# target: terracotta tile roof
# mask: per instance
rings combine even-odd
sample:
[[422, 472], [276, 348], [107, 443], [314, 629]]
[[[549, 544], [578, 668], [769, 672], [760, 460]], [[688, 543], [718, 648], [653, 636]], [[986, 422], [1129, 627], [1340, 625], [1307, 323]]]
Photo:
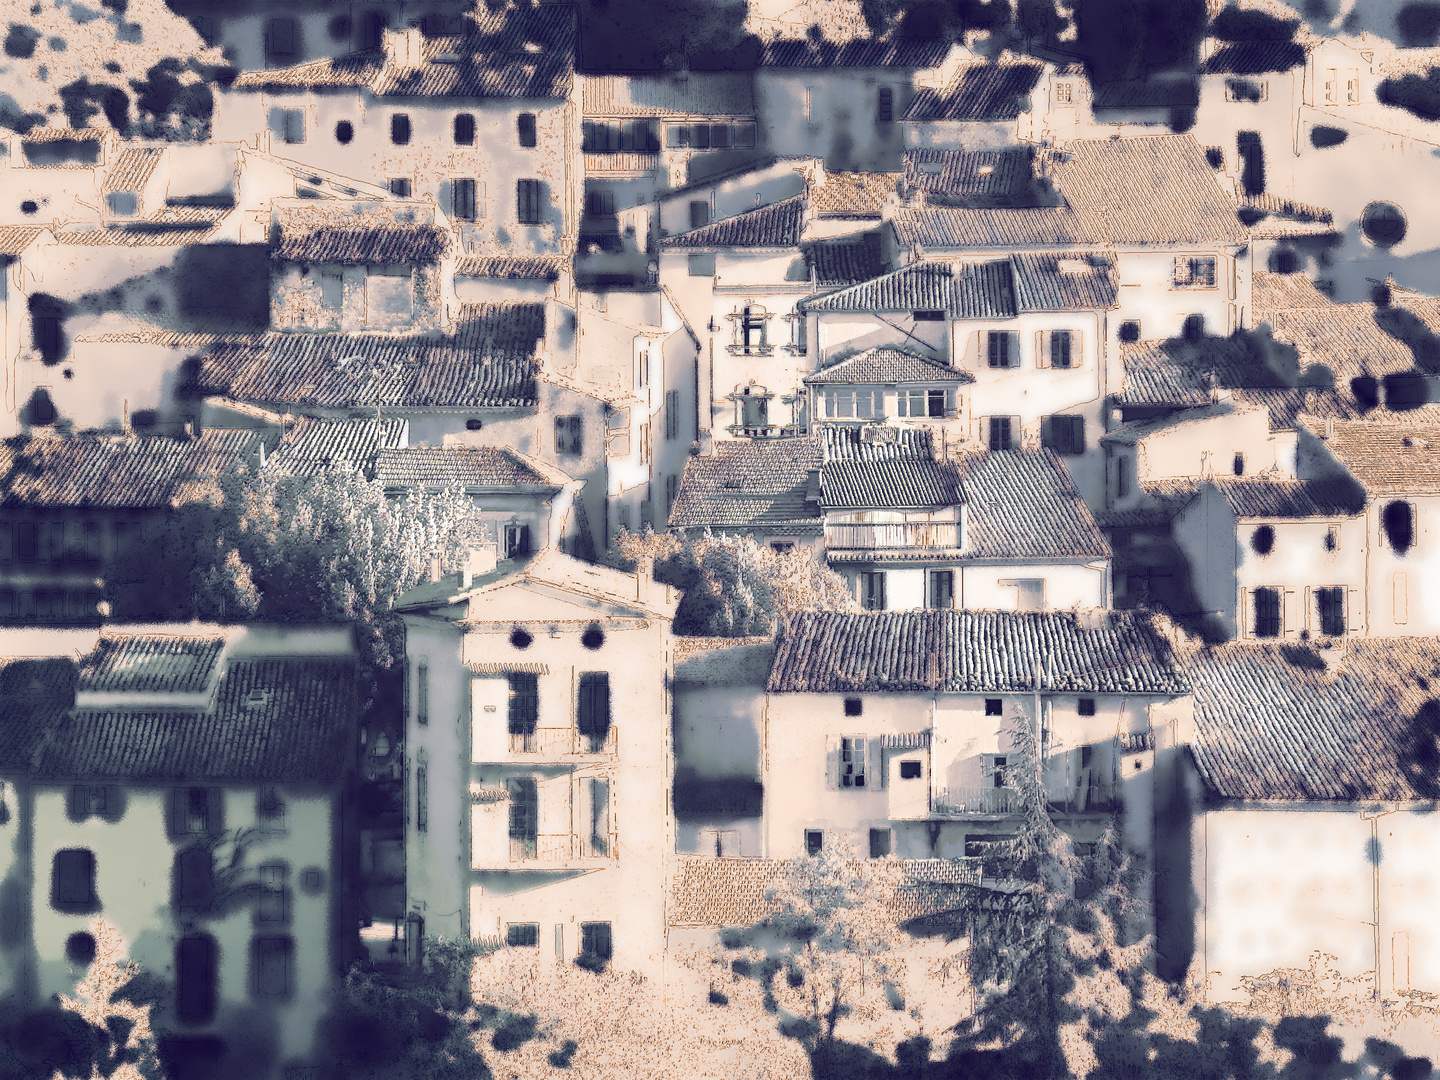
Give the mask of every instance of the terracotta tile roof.
[[1092, 107], [1099, 110], [1114, 109], [1196, 107], [1199, 101], [1199, 88], [1195, 78], [1194, 79], [1129, 80], [1092, 84]]
[[954, 458], [967, 511], [966, 559], [1098, 559], [1111, 557], [1111, 549], [1092, 514], [1077, 491], [1062, 460], [1048, 449], [1000, 451], [973, 451]]
[[585, 117], [749, 117], [756, 114], [753, 79], [749, 73], [725, 72], [679, 72], [663, 75], [583, 76], [582, 110]]
[[107, 227], [55, 231], [54, 236], [57, 243], [75, 246], [183, 246], [202, 242], [231, 210], [220, 207], [164, 207], [148, 216], [112, 224]]
[[749, 443], [721, 443], [713, 456], [691, 457], [687, 462], [669, 521], [669, 528], [717, 527], [818, 534], [823, 524], [817, 493], [811, 498], [811, 479], [821, 466], [822, 452], [818, 438], [804, 437]]
[[918, 91], [903, 117], [904, 121], [921, 122], [951, 121], [990, 122], [1014, 120], [1031, 108], [1030, 96], [1044, 71], [1042, 64], [1026, 61], [984, 61], [963, 65], [950, 84], [943, 91], [927, 88]]
[[272, 256], [274, 260], [349, 265], [399, 263], [432, 263], [438, 261], [449, 247], [450, 237], [445, 229], [432, 225], [410, 226], [393, 225], [368, 228], [350, 229], [323, 227], [297, 235], [283, 232]]
[[461, 485], [467, 488], [516, 487], [553, 487], [565, 481], [549, 468], [542, 470], [518, 452], [505, 448], [451, 446], [447, 447], [416, 447], [381, 450], [376, 461], [376, 477], [388, 487], [442, 487]]
[[806, 197], [804, 194], [745, 212], [678, 235], [661, 239], [660, 246], [669, 248], [714, 247], [797, 247], [800, 243], [805, 214]]
[[1302, 480], [1218, 478], [1209, 481], [1221, 494], [1237, 517], [1252, 518], [1297, 518], [1351, 516], [1364, 510], [1364, 492], [1351, 480]]
[[812, 280], [817, 287], [847, 286], [880, 276], [887, 270], [880, 234], [872, 231], [854, 236], [808, 242], [801, 247], [810, 266]]
[[1265, 193], [1258, 195], [1247, 195], [1237, 199], [1237, 217], [1247, 228], [1253, 239], [1266, 239], [1326, 235], [1336, 232], [1332, 212], [1324, 207], [1300, 202], [1287, 197]]
[[98, 142], [102, 140], [102, 135], [98, 130], [51, 127], [35, 127], [23, 133], [23, 142], [32, 143], [63, 141], [90, 142]]
[[719, 685], [742, 685], [763, 687], [767, 680], [774, 653], [773, 641], [768, 638], [697, 638], [677, 637], [674, 641], [674, 678], [676, 682], [688, 682], [706, 686]]
[[1328, 427], [1307, 419], [1306, 426], [1323, 441], [1327, 449], [1364, 488], [1372, 497], [1440, 494], [1440, 423], [1409, 423], [1402, 421], [1337, 421]]
[[906, 192], [924, 192], [927, 203], [935, 205], [979, 207], [1017, 207], [1037, 205], [1040, 195], [1032, 163], [1033, 151], [1027, 147], [1016, 148], [961, 150], [921, 148], [904, 151], [903, 181]]
[[[670, 927], [743, 927], [757, 925], [781, 910], [777, 903], [766, 898], [767, 890], [780, 883], [787, 866], [787, 860], [701, 856], [677, 854], [675, 876], [672, 886], [667, 920]], [[902, 873], [900, 884], [887, 906], [895, 919], [901, 922], [956, 909], [961, 903], [960, 886], [979, 884], [979, 869], [977, 860], [899, 860]]]
[[371, 86], [384, 64], [384, 53], [380, 50], [371, 50], [334, 58], [327, 58], [283, 68], [241, 73], [231, 84], [231, 90], [262, 90], [319, 87], [342, 87], [358, 88]]
[[1121, 342], [1119, 348], [1123, 371], [1121, 386], [1114, 400], [1129, 405], [1171, 405], [1177, 407], [1203, 406], [1211, 403], [1213, 387], [1282, 389], [1288, 387], [1285, 378], [1273, 369], [1246, 338], [1231, 337], [1198, 340], [1168, 339], [1163, 341]]
[[961, 263], [922, 261], [859, 284], [804, 302], [807, 309], [814, 312], [940, 310], [953, 319], [1005, 319], [1024, 312], [1105, 309], [1115, 305], [1118, 287], [1113, 264], [1105, 255], [1080, 253], [1072, 257], [1038, 254], [1016, 255], [1001, 260]]
[[[222, 394], [249, 402], [348, 408], [361, 407], [432, 408], [529, 407], [537, 401], [535, 351], [544, 333], [544, 304], [506, 303], [468, 306], [456, 336], [435, 339], [361, 334], [267, 334], [255, 339], [229, 339], [214, 343], [203, 359], [199, 390], [203, 393]], [[372, 363], [387, 368], [378, 385], [372, 374]]]
[[1334, 303], [1269, 312], [1268, 318], [1275, 338], [1299, 349], [1303, 363], [1322, 363], [1334, 374], [1336, 386], [1359, 376], [1377, 377], [1435, 369], [1440, 363], [1440, 349], [1435, 338], [1440, 329], [1440, 300], [1426, 298], [1403, 299], [1383, 308], [1371, 303]]
[[1202, 480], [1185, 478], [1155, 481], [1143, 480], [1137, 485], [1146, 500], [1142, 505], [1123, 509], [1107, 509], [1096, 514], [1097, 523], [1103, 528], [1144, 529], [1163, 527], [1168, 529], [1175, 516], [1199, 495]]
[[0, 256], [17, 256], [27, 247], [45, 230], [40, 226], [0, 226]]
[[1136, 693], [1175, 696], [1186, 693], [1187, 683], [1165, 639], [1157, 633], [1143, 613], [1114, 611], [1083, 615], [1070, 612], [1029, 613], [953, 610], [939, 611], [840, 613], [800, 613], [784, 616], [778, 636], [776, 657], [767, 689], [771, 692], [1034, 692], [1037, 669], [1042, 692]]
[[128, 147], [119, 152], [101, 184], [101, 194], [122, 192], [140, 192], [153, 174], [165, 152], [164, 147]]
[[821, 466], [820, 485], [822, 505], [826, 510], [870, 508], [930, 508], [954, 505], [961, 501], [954, 471], [943, 464], [927, 459], [868, 461], [830, 461]]
[[859, 462], [898, 460], [932, 460], [934, 456], [931, 432], [925, 428], [894, 427], [875, 424], [861, 426], [825, 425], [820, 432], [824, 462], [852, 461]]
[[900, 173], [826, 173], [825, 183], [811, 188], [811, 202], [818, 217], [857, 219], [879, 219], [887, 199], [895, 192]]
[[898, 243], [906, 249], [918, 243], [924, 248], [955, 248], [1074, 245], [1092, 242], [1084, 233], [1071, 210], [1063, 205], [1013, 208], [942, 208], [897, 211], [891, 221]]
[[904, 41], [886, 42], [858, 39], [842, 43], [802, 40], [774, 40], [765, 46], [761, 68], [812, 68], [819, 69], [853, 67], [928, 68], [941, 64], [949, 53], [949, 45], [943, 41]]
[[1328, 307], [1334, 302], [1316, 288], [1310, 278], [1302, 273], [1282, 274], [1256, 270], [1251, 276], [1252, 292], [1252, 311], [1257, 322], [1265, 320], [1274, 312], [1295, 309]]
[[45, 731], [63, 718], [75, 701], [75, 664], [68, 658], [0, 658], [0, 773], [16, 773], [29, 768]]
[[351, 466], [367, 476], [373, 475], [376, 456], [381, 449], [399, 446], [407, 430], [406, 421], [398, 419], [382, 419], [378, 426], [373, 418], [337, 420], [299, 418], [267, 462], [268, 467], [278, 472], [291, 475], [316, 476], [337, 465]]
[[455, 273], [457, 277], [476, 277], [515, 280], [538, 280], [555, 281], [569, 269], [569, 260], [563, 256], [551, 255], [525, 256], [492, 256], [462, 255], [457, 258]]
[[902, 349], [882, 346], [836, 362], [805, 377], [803, 381], [808, 384], [826, 384], [830, 383], [898, 385], [912, 383], [973, 383], [974, 375], [952, 367], [942, 361]]
[[1219, 74], [1250, 75], [1274, 72], [1282, 72], [1306, 64], [1306, 49], [1296, 41], [1249, 41], [1224, 44], [1200, 64], [1201, 74]]
[[215, 476], [236, 464], [256, 443], [255, 431], [209, 431], [192, 440], [157, 436], [127, 437], [16, 437], [0, 443], [0, 505], [11, 507], [64, 507], [161, 508], [170, 507], [186, 482], [198, 477]]
[[1302, 644], [1234, 643], [1202, 649], [1186, 660], [1186, 671], [1194, 686], [1195, 738], [1190, 747], [1200, 774], [1214, 793], [1228, 799], [1295, 802], [1304, 801], [1337, 802], [1432, 799], [1436, 796], [1434, 770], [1415, 755], [1422, 729], [1412, 726], [1417, 712], [1433, 699], [1440, 672], [1440, 643], [1433, 637], [1349, 640], [1333, 670], [1315, 649]]
[[1162, 416], [1129, 422], [1108, 432], [1101, 437], [1102, 442], [1118, 445], [1133, 446], [1151, 435], [1232, 414], [1238, 411], [1234, 401], [1225, 400], [1212, 404], [1185, 409]]
[[80, 692], [185, 693], [202, 693], [207, 687], [225, 644], [224, 637], [107, 633], [101, 636], [94, 651], [81, 659], [76, 687]]
[[214, 708], [207, 711], [173, 710], [76, 709], [48, 731], [36, 759], [36, 776], [46, 779], [118, 779], [128, 781], [210, 781], [333, 782], [343, 776], [354, 753], [354, 734], [359, 708], [355, 662], [349, 659], [299, 657], [232, 660], [221, 679]]

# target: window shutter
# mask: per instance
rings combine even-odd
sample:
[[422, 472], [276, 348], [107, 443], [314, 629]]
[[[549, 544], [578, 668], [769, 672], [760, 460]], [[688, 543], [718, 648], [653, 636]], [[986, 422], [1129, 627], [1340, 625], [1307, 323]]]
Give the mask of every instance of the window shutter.
[[1050, 351], [1047, 347], [1050, 343], [1049, 339], [1053, 340], [1053, 335], [1044, 331], [1035, 333], [1036, 367], [1040, 369], [1045, 369], [1051, 367]]
[[1239, 603], [1237, 615], [1237, 626], [1240, 636], [1248, 638], [1254, 636], [1254, 616], [1250, 608], [1250, 590], [1242, 588], [1239, 595]]
[[1299, 622], [1300, 630], [1309, 630], [1312, 624], [1319, 630], [1320, 625], [1320, 619], [1313, 593], [1313, 587], [1307, 586], [1304, 590], [1304, 607], [1302, 616]]
[[1042, 416], [1041, 421], [1041, 441], [1043, 447], [1058, 450], [1057, 439], [1058, 418], [1051, 416]]
[[188, 802], [187, 789], [180, 787], [170, 791], [168, 821], [169, 839], [174, 840], [188, 835]]
[[1354, 586], [1346, 588], [1347, 602], [1347, 619], [1346, 623], [1347, 635], [1356, 635], [1362, 633], [1362, 623], [1365, 614], [1362, 602], [1360, 589]]
[[206, 789], [206, 833], [213, 835], [224, 831], [224, 790], [219, 787], [211, 787]]
[[840, 736], [826, 735], [826, 783], [827, 789], [838, 790], [839, 782]]
[[868, 740], [867, 750], [866, 779], [867, 788], [879, 790], [884, 789], [886, 778], [884, 768], [883, 737], [876, 737]]
[[69, 816], [72, 820], [79, 821], [83, 820], [88, 816], [89, 798], [89, 790], [87, 785], [77, 784], [71, 786], [69, 801]]

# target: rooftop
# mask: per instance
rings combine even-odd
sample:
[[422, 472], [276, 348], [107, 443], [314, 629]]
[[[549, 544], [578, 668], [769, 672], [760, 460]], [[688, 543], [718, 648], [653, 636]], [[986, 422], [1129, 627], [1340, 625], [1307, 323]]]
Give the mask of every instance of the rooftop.
[[141, 247], [182, 246], [203, 242], [231, 209], [226, 207], [186, 206], [165, 206], [143, 217], [112, 222], [103, 227], [57, 228], [53, 234], [57, 243], [72, 246], [118, 246]]
[[202, 693], [207, 687], [226, 643], [222, 636], [200, 635], [102, 634], [94, 651], [81, 660], [76, 689], [82, 692], [123, 693]]
[[803, 381], [808, 384], [881, 384], [885, 385], [953, 383], [972, 383], [975, 377], [967, 372], [951, 367], [943, 361], [896, 347], [880, 346], [835, 362], [805, 377]]
[[802, 248], [810, 267], [812, 280], [816, 286], [821, 288], [851, 285], [879, 276], [885, 272], [886, 265], [881, 237], [877, 230], [856, 235], [806, 242]]
[[740, 443], [728, 441], [717, 446], [713, 455], [692, 457], [687, 461], [669, 521], [670, 528], [717, 527], [819, 534], [823, 524], [817, 495], [811, 498], [811, 477], [821, 465], [822, 455], [820, 440], [810, 437]]
[[957, 121], [966, 122], [1011, 122], [1030, 110], [1032, 93], [1039, 82], [1044, 69], [1042, 64], [1032, 61], [981, 61], [963, 65], [945, 90], [921, 88], [914, 97], [902, 120], [914, 122]]
[[1328, 425], [1302, 418], [1302, 423], [1321, 439], [1328, 450], [1368, 494], [1379, 497], [1440, 494], [1440, 423], [1409, 423], [1402, 421], [1338, 421]]
[[1033, 168], [1033, 150], [1027, 146], [1001, 149], [954, 150], [950, 149], [913, 149], [904, 151], [904, 186], [907, 192], [922, 192], [928, 204], [962, 207], [1024, 207], [1044, 204], [1044, 196]]
[[1212, 404], [1183, 409], [1167, 415], [1126, 423], [1101, 436], [1102, 442], [1120, 445], [1133, 446], [1149, 436], [1232, 415], [1240, 411], [1234, 402], [1227, 400]]
[[1213, 792], [1226, 799], [1285, 802], [1436, 799], [1438, 793], [1433, 766], [1418, 755], [1433, 738], [1433, 719], [1427, 720], [1426, 708], [1433, 710], [1434, 686], [1440, 679], [1440, 644], [1434, 637], [1348, 640], [1332, 668], [1316, 649], [1302, 644], [1234, 643], [1198, 650], [1184, 665], [1194, 688], [1195, 737], [1191, 747], [1199, 773]]
[[770, 638], [696, 638], [678, 637], [674, 639], [675, 651], [674, 678], [676, 682], [687, 682], [704, 686], [728, 685], [765, 686], [774, 654], [774, 644]]
[[1322, 308], [1330, 306], [1333, 302], [1316, 288], [1312, 280], [1303, 273], [1282, 274], [1264, 271], [1254, 271], [1251, 276], [1252, 292], [1252, 310], [1257, 322], [1269, 319], [1272, 313], [1291, 309]]
[[797, 68], [824, 69], [864, 67], [921, 69], [934, 67], [944, 62], [949, 52], [949, 45], [943, 41], [905, 41], [883, 42], [860, 39], [839, 43], [828, 41], [776, 40], [766, 44], [761, 68]]
[[1306, 49], [1296, 41], [1249, 41], [1224, 44], [1202, 62], [1200, 68], [1201, 74], [1251, 75], [1284, 71], [1306, 64]]
[[101, 183], [101, 194], [128, 192], [138, 193], [150, 179], [165, 153], [165, 147], [130, 146], [119, 151]]
[[535, 280], [556, 281], [569, 270], [570, 261], [563, 256], [553, 255], [519, 256], [496, 256], [462, 255], [456, 259], [455, 277], [475, 277], [512, 280]]
[[387, 225], [354, 229], [323, 227], [297, 233], [289, 230], [282, 230], [279, 242], [272, 254], [274, 260], [347, 265], [416, 263], [434, 263], [444, 255], [450, 244], [450, 237], [446, 229], [433, 225]]
[[267, 462], [269, 468], [285, 474], [311, 476], [318, 475], [335, 466], [349, 466], [368, 476], [372, 474], [376, 456], [382, 448], [397, 447], [407, 439], [407, 423], [399, 419], [382, 419], [378, 426], [373, 418], [337, 420], [325, 420], [302, 417], [296, 420]]
[[1000, 451], [972, 451], [954, 458], [968, 515], [965, 554], [969, 559], [1109, 559], [1111, 550], [1093, 515], [1078, 492], [1063, 461], [1048, 449]]
[[415, 447], [381, 450], [376, 460], [376, 477], [389, 488], [462, 486], [466, 489], [523, 487], [556, 488], [569, 482], [570, 478], [554, 467], [537, 461], [509, 448], [445, 446], [441, 447]]
[[1035, 692], [1037, 672], [1041, 693], [1130, 693], [1176, 696], [1187, 692], [1187, 683], [1166, 641], [1141, 612], [1029, 613], [950, 610], [883, 613], [801, 613], [785, 616], [777, 640], [776, 656], [767, 689], [773, 693], [906, 692]]
[[19, 256], [45, 229], [41, 226], [0, 226], [0, 256], [10, 257]]
[[760, 247], [798, 247], [804, 223], [807, 196], [803, 194], [764, 206], [673, 236], [662, 238], [660, 242], [662, 248]]
[[586, 117], [747, 117], [755, 115], [754, 82], [748, 73], [726, 72], [678, 72], [661, 76], [632, 75], [583, 77], [582, 110]]
[[887, 199], [895, 193], [899, 174], [883, 173], [826, 173], [824, 183], [813, 187], [810, 194], [811, 202], [817, 217], [848, 219], [879, 219]]
[[1240, 518], [1271, 518], [1292, 519], [1318, 517], [1327, 518], [1350, 516], [1361, 512], [1364, 507], [1364, 494], [1352, 480], [1306, 480], [1217, 478], [1210, 481], [1226, 501], [1234, 514]]

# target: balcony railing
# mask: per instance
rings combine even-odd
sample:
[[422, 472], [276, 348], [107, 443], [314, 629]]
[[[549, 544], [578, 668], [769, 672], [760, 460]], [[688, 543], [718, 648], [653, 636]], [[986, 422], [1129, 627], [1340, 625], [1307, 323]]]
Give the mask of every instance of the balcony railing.
[[661, 166], [661, 155], [656, 152], [638, 152], [588, 151], [583, 154], [584, 169], [587, 174], [619, 173], [646, 173]]
[[528, 734], [509, 734], [509, 752], [513, 755], [532, 755], [543, 758], [562, 758], [574, 756], [613, 756], [616, 751], [616, 728], [612, 725], [604, 736], [585, 735], [573, 728], [536, 728]]
[[1020, 812], [1021, 804], [1019, 793], [1015, 789], [986, 787], [964, 788], [938, 788], [933, 795], [933, 808], [935, 813], [941, 815], [992, 814], [1008, 814]]
[[754, 345], [732, 344], [725, 347], [729, 355], [764, 356], [772, 356], [774, 352], [774, 345]]
[[767, 424], [736, 424], [727, 426], [727, 431], [733, 435], [755, 438], [771, 438], [792, 437], [801, 433], [801, 429], [795, 425]]
[[923, 548], [957, 548], [961, 546], [959, 527], [956, 522], [910, 522], [906, 523], [860, 524], [845, 524], [827, 525], [825, 529], [826, 547], [833, 548], [872, 549], [918, 547]]
[[531, 837], [509, 837], [510, 864], [541, 864], [560, 865], [613, 860], [617, 855], [616, 835], [612, 832], [604, 835], [588, 836], [572, 834], [541, 834]]

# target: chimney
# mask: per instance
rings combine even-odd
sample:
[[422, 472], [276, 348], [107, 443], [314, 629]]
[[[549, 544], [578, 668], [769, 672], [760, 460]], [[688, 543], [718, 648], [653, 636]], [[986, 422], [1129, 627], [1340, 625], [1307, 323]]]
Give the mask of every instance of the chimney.
[[430, 572], [429, 579], [431, 583], [437, 583], [443, 578], [441, 556], [437, 553], [432, 553], [430, 559]]
[[385, 30], [385, 50], [387, 59], [390, 65], [405, 70], [415, 70], [422, 66], [422, 34], [419, 27], [411, 27], [401, 30]]
[[465, 572], [471, 579], [495, 571], [498, 559], [498, 554], [494, 545], [487, 545], [467, 550]]
[[639, 557], [636, 562], [636, 598], [640, 603], [645, 604], [649, 603], [654, 571], [654, 559], [649, 557]]

